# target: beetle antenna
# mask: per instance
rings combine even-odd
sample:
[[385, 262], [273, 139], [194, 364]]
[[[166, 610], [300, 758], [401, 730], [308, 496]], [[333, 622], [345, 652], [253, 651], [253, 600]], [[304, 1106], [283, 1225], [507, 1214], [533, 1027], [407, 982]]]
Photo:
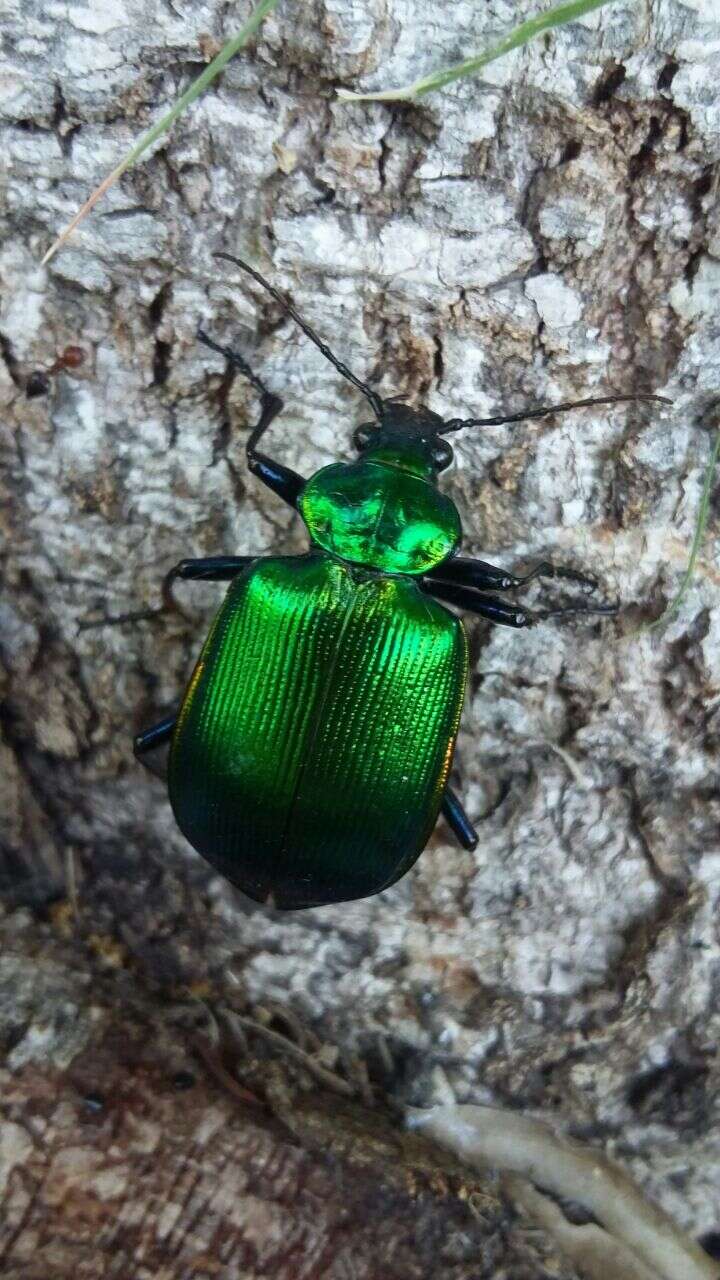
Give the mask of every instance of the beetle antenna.
[[637, 401], [673, 404], [670, 400], [659, 395], [639, 393], [631, 395], [617, 395], [586, 399], [549, 406], [536, 406], [521, 412], [511, 415], [486, 418], [449, 419], [437, 433], [442, 435], [468, 427], [481, 426], [494, 426], [547, 416], [575, 408], [603, 404]]
[[338, 359], [284, 296], [254, 268], [242, 260], [227, 253], [219, 251], [215, 253], [214, 257], [229, 261], [251, 275], [283, 308], [293, 319], [341, 375], [358, 388], [370, 403], [377, 419], [381, 422], [383, 415], [383, 400], [375, 391], [353, 374], [347, 366]]

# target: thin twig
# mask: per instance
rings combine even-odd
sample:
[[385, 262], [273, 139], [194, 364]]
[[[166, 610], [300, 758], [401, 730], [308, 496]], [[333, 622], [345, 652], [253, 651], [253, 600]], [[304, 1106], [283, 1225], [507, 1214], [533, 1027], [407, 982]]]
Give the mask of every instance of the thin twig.
[[199, 1035], [190, 1039], [191, 1046], [219, 1083], [236, 1098], [245, 1104], [256, 1106], [264, 1106], [262, 1100], [241, 1085], [226, 1069], [220, 1060], [212, 1051], [209, 1045]]

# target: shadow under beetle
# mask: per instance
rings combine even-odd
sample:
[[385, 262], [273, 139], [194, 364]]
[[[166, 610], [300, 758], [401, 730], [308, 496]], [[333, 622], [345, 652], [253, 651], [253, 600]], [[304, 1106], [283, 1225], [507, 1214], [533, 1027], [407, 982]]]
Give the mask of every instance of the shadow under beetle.
[[169, 605], [175, 579], [232, 582], [214, 621], [178, 712], [135, 738], [136, 757], [169, 740], [168, 794], [178, 826], [194, 848], [226, 878], [254, 900], [290, 910], [365, 897], [387, 888], [407, 872], [425, 847], [441, 810], [461, 846], [473, 850], [478, 837], [448, 781], [467, 675], [467, 644], [463, 624], [441, 601], [511, 627], [525, 627], [540, 619], [575, 612], [610, 614], [617, 606], [585, 603], [531, 614], [498, 596], [541, 576], [569, 579], [590, 590], [597, 584], [577, 572], [543, 562], [521, 577], [483, 562], [457, 556], [462, 531], [458, 511], [435, 483], [454, 455], [444, 436], [461, 428], [519, 421], [582, 405], [660, 398], [651, 396], [607, 396], [486, 419], [450, 419], [382, 397], [341, 363], [292, 307], [257, 271], [230, 255], [217, 254], [245, 270], [279, 302], [340, 373], [363, 393], [375, 417], [354, 432], [359, 461], [326, 466], [307, 480], [259, 450], [260, 439], [284, 406], [239, 354], [198, 333], [199, 340], [222, 355], [249, 380], [261, 398], [260, 416], [245, 445], [249, 470], [302, 516], [312, 541], [309, 553], [288, 557], [221, 556], [183, 560], [167, 575], [162, 596]]

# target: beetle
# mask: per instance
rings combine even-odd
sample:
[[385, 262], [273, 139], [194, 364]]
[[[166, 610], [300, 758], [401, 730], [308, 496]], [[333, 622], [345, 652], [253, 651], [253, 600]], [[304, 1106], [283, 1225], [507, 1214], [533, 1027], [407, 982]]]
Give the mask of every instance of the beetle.
[[364, 395], [375, 417], [353, 433], [359, 460], [325, 466], [307, 480], [259, 449], [261, 439], [284, 406], [239, 353], [198, 331], [198, 339], [246, 377], [260, 398], [260, 414], [245, 446], [249, 471], [300, 514], [310, 535], [310, 550], [298, 556], [222, 556], [181, 560], [164, 579], [163, 598], [168, 607], [176, 580], [230, 581], [177, 712], [136, 737], [134, 750], [140, 760], [161, 743], [169, 741], [168, 790], [175, 821], [191, 845], [219, 872], [252, 899], [286, 910], [368, 897], [392, 885], [416, 862], [442, 812], [461, 847], [474, 849], [479, 838], [448, 781], [466, 684], [468, 657], [464, 623], [446, 604], [510, 627], [527, 627], [544, 618], [575, 612], [611, 614], [618, 606], [579, 601], [568, 607], [529, 612], [499, 595], [541, 577], [566, 579], [589, 591], [598, 584], [578, 571], [542, 562], [522, 576], [458, 554], [462, 534], [458, 508], [438, 489], [437, 477], [454, 459], [445, 435], [466, 428], [521, 421], [580, 406], [660, 397], [612, 395], [484, 419], [443, 418], [425, 406], [413, 408], [394, 397], [383, 398], [342, 363], [276, 288], [248, 263], [221, 253], [268, 291], [340, 373]]

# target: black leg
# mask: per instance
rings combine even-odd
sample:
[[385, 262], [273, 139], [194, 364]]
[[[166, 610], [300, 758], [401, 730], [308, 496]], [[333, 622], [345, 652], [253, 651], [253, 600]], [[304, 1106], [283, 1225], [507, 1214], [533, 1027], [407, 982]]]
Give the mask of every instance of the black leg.
[[517, 575], [480, 560], [458, 557], [449, 560], [425, 576], [427, 581], [434, 583], [450, 583], [460, 586], [471, 587], [483, 591], [492, 590], [507, 591], [522, 587], [537, 577], [558, 578], [574, 582], [588, 590], [595, 590], [598, 584], [595, 579], [573, 569], [554, 565], [547, 561], [539, 563], [525, 575]]
[[77, 628], [78, 633], [102, 628], [155, 619], [161, 616], [164, 612], [164, 608], [152, 608], [143, 610], [130, 611], [119, 615], [109, 615], [97, 620], [79, 622]]
[[96, 621], [87, 621], [79, 623], [78, 628], [80, 632], [104, 627], [157, 619], [170, 609], [184, 616], [184, 612], [174, 597], [173, 586], [176, 579], [215, 581], [230, 581], [257, 557], [248, 557], [217, 556], [198, 559], [184, 559], [174, 566], [165, 576], [162, 587], [162, 605], [158, 608], [133, 611], [118, 615], [112, 615]]
[[296, 508], [298, 499], [305, 484], [304, 478], [294, 471], [259, 451], [256, 446], [262, 436], [283, 408], [283, 401], [268, 390], [262, 381], [252, 370], [242, 355], [231, 348], [217, 343], [202, 331], [198, 330], [197, 337], [200, 342], [223, 356], [246, 376], [261, 398], [261, 410], [259, 419], [246, 444], [246, 453], [249, 470], [292, 507]]
[[527, 627], [548, 619], [580, 614], [589, 615], [611, 616], [617, 613], [619, 608], [618, 604], [590, 605], [584, 601], [566, 606], [531, 611], [509, 604], [497, 597], [482, 594], [475, 589], [450, 583], [442, 583], [426, 579], [427, 585], [423, 584], [423, 590], [436, 598], [488, 619], [494, 623], [519, 628]]
[[447, 785], [441, 808], [444, 817], [459, 843], [465, 849], [471, 851], [477, 847], [479, 837], [466, 814], [459, 798], [451, 788]]
[[157, 724], [137, 735], [134, 740], [134, 755], [139, 759], [153, 749], [169, 741], [176, 722], [175, 714], [164, 719]]
[[168, 747], [176, 721], [176, 714], [167, 717], [155, 725], [137, 735], [133, 744], [135, 757], [149, 772], [162, 781], [167, 781]]
[[183, 559], [168, 572], [163, 581], [162, 590], [163, 608], [181, 611], [172, 591], [176, 580], [202, 581], [230, 581], [257, 558], [249, 556], [215, 556], [206, 558], [190, 559]]

